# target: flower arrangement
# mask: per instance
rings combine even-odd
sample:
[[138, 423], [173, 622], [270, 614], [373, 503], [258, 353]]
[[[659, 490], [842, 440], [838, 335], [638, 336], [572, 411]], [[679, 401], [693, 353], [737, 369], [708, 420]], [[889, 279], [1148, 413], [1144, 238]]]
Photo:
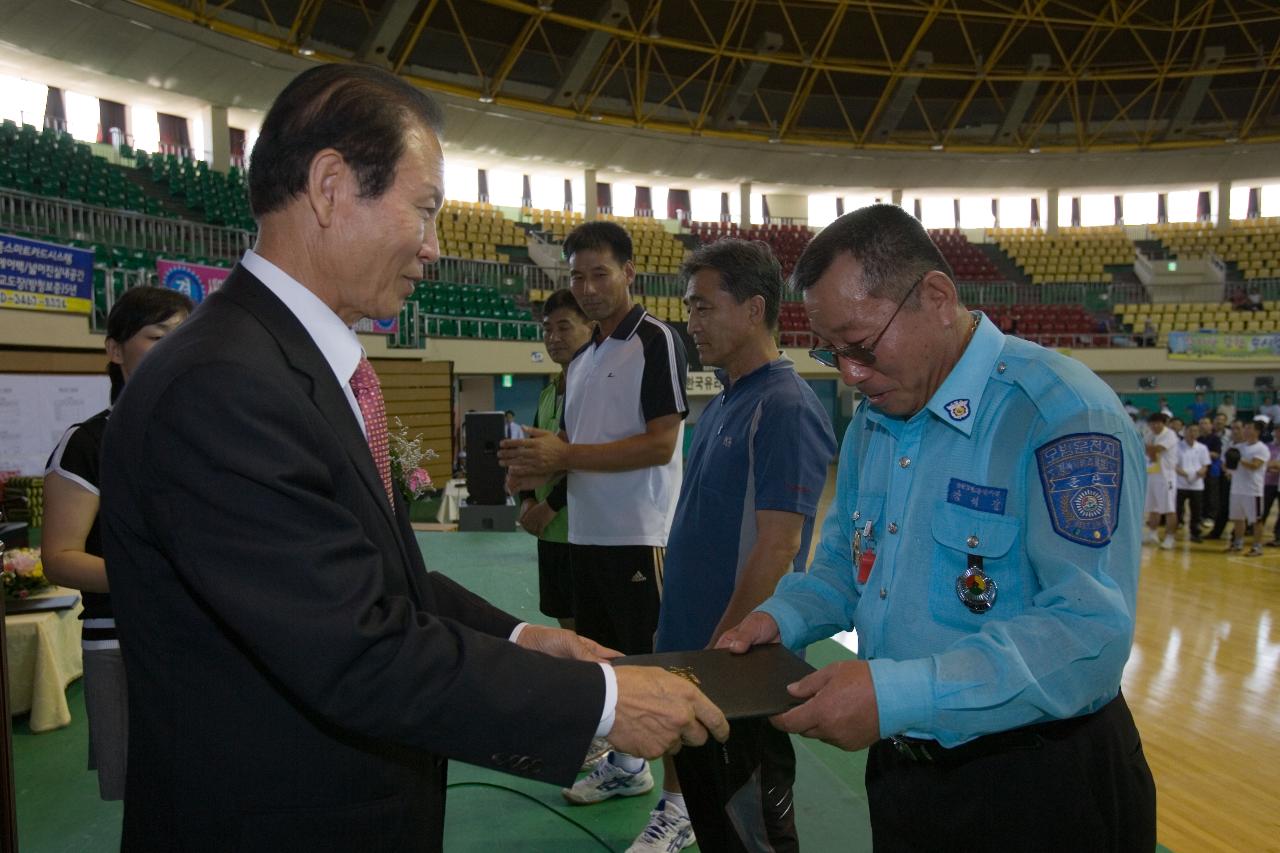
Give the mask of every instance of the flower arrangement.
[[4, 593], [7, 598], [23, 599], [52, 586], [44, 574], [39, 548], [17, 548], [4, 551], [3, 570], [0, 574], [3, 583]]
[[421, 436], [410, 437], [408, 429], [398, 417], [394, 417], [388, 429], [389, 450], [392, 480], [407, 502], [411, 503], [424, 497], [433, 487], [431, 477], [422, 464], [437, 458], [438, 454], [430, 448], [423, 448]]

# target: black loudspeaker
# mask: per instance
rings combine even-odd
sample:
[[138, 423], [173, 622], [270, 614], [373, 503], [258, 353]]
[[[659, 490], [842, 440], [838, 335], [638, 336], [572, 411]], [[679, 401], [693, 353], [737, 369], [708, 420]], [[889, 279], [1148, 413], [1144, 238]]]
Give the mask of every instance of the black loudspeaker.
[[503, 412], [468, 412], [464, 418], [464, 430], [466, 454], [466, 477], [469, 503], [475, 505], [501, 505], [506, 503], [505, 470], [499, 465], [497, 455], [500, 443], [505, 436], [505, 418]]

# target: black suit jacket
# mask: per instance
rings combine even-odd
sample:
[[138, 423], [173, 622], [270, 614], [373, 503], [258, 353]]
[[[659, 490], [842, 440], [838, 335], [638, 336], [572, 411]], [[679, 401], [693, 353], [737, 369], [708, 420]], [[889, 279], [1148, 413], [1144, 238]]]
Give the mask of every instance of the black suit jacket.
[[597, 665], [557, 660], [521, 649], [506, 640], [518, 620], [424, 566], [401, 504], [393, 515], [356, 418], [329, 366], [298, 320], [260, 281], [238, 267], [223, 287], [147, 357], [114, 409], [103, 447], [102, 511], [107, 566], [128, 678], [130, 734], [123, 844], [125, 850], [397, 851], [441, 849], [446, 757], [561, 784], [572, 781], [600, 717], [605, 681]]

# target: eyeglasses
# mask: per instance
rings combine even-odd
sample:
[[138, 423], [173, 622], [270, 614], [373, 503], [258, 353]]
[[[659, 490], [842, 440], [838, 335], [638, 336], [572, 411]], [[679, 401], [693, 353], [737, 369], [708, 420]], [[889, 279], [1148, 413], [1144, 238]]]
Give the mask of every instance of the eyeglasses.
[[898, 304], [888, 321], [880, 331], [867, 345], [851, 344], [841, 348], [827, 347], [814, 347], [809, 352], [810, 357], [822, 365], [838, 369], [840, 357], [867, 368], [874, 365], [876, 361], [874, 349], [914, 291], [928, 274], [927, 272], [916, 279]]

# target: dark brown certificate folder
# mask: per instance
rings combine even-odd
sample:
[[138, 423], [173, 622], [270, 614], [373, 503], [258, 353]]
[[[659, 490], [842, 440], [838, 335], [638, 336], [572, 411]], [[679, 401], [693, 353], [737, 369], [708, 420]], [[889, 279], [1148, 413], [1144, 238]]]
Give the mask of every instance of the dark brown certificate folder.
[[658, 666], [693, 682], [731, 720], [772, 716], [802, 703], [787, 691], [787, 686], [813, 672], [814, 668], [779, 644], [768, 644], [754, 647], [744, 654], [734, 654], [726, 649], [719, 649], [624, 656], [613, 661], [614, 666], [636, 665]]

